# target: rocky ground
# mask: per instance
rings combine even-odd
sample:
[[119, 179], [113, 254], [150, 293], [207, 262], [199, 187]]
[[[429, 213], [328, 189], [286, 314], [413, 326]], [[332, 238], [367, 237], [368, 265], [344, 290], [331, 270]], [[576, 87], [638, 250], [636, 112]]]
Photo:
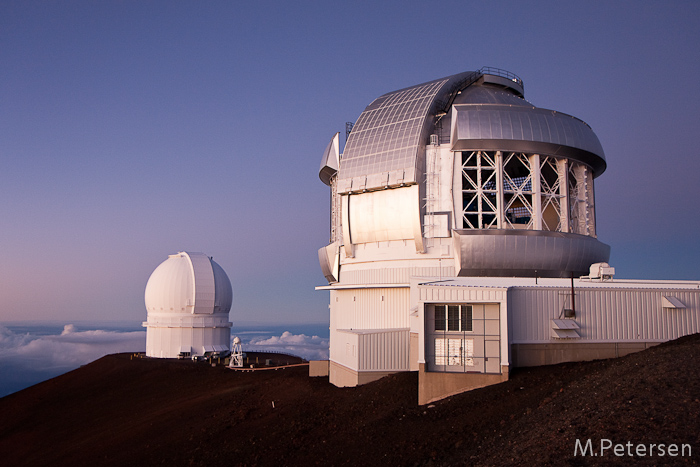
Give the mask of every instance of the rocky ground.
[[[92, 466], [161, 465], [177, 466], [304, 465], [695, 465], [700, 457], [700, 335], [693, 335], [619, 359], [513, 370], [508, 382], [462, 394], [427, 406], [417, 406], [417, 374], [397, 374], [358, 388], [335, 388], [324, 378], [309, 378], [306, 366], [243, 373], [204, 363], [135, 358], [127, 354], [107, 356], [77, 370], [0, 399], [0, 464], [10, 466], [88, 465]], [[597, 454], [604, 439], [612, 444], [602, 457], [575, 455], [576, 439], [585, 444], [588, 439]], [[682, 444], [690, 445], [692, 455], [681, 456]], [[615, 456], [615, 444], [620, 444], [625, 455]], [[644, 456], [634, 453], [640, 444], [647, 450]], [[671, 456], [673, 443], [679, 446], [678, 456]], [[650, 457], [649, 445], [656, 445]]]

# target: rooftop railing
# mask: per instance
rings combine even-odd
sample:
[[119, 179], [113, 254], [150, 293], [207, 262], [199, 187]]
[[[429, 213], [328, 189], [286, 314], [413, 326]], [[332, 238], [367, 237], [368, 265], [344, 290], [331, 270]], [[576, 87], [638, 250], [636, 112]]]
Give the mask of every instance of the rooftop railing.
[[524, 87], [523, 80], [516, 75], [508, 71], [499, 68], [491, 67], [482, 67], [478, 72], [482, 74], [488, 74], [497, 76], [505, 78], [510, 80], [516, 83], [522, 87]]
[[482, 68], [469, 74], [462, 79], [451, 86], [447, 96], [446, 100], [436, 100], [436, 106], [439, 112], [447, 113], [451, 105], [458, 93], [473, 84], [485, 74], [497, 76], [511, 80], [522, 88], [525, 88], [522, 79], [509, 71], [493, 67], [482, 67]]

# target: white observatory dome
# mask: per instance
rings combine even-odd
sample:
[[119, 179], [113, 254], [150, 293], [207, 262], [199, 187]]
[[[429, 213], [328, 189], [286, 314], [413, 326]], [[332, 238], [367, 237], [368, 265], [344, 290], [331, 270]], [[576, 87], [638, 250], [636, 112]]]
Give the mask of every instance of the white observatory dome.
[[181, 252], [170, 256], [154, 270], [147, 283], [145, 291], [145, 302], [148, 318], [142, 325], [147, 328], [146, 356], [167, 358], [211, 355], [227, 353], [230, 349], [230, 330], [231, 324], [228, 320], [233, 296], [231, 285], [228, 277], [225, 272], [213, 259], [202, 253]]
[[168, 259], [159, 265], [151, 275], [146, 286], [145, 295], [145, 303], [148, 312], [165, 312], [195, 314], [228, 313], [232, 303], [232, 288], [228, 277], [223, 269], [212, 259], [202, 253], [181, 252], [174, 255], [170, 255]]

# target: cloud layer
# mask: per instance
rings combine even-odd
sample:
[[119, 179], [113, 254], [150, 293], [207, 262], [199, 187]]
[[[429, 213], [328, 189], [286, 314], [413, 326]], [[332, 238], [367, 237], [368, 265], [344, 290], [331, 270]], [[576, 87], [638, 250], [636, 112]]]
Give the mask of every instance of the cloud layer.
[[[72, 324], [66, 324], [62, 330], [54, 328], [49, 334], [30, 332], [22, 333], [0, 325], [0, 397], [72, 370], [108, 354], [127, 352], [145, 352], [146, 331], [82, 330]], [[286, 331], [277, 336], [272, 330], [261, 331], [244, 331], [237, 333], [242, 339], [243, 351], [272, 351], [288, 353], [310, 360], [326, 360], [329, 355], [329, 340], [316, 335], [296, 334]]]
[[75, 367], [91, 362], [107, 354], [125, 352], [145, 352], [145, 331], [123, 332], [98, 330], [80, 331], [73, 324], [67, 324], [60, 335], [49, 335], [39, 336], [28, 334], [17, 334], [5, 327], [0, 326], [0, 363], [10, 360], [20, 359], [32, 364], [35, 369], [42, 370]]
[[284, 331], [280, 336], [262, 337], [256, 337], [252, 339], [247, 343], [243, 342], [243, 347], [244, 351], [262, 351], [267, 350], [285, 352], [302, 357], [308, 360], [326, 360], [329, 356], [329, 342], [328, 338], [322, 338], [318, 336], [308, 336], [304, 334], [293, 334], [288, 331]]
[[108, 354], [126, 352], [145, 352], [145, 331], [124, 332], [97, 330], [79, 331], [73, 324], [65, 325], [61, 335], [38, 335], [27, 333], [16, 333], [4, 326], [0, 326], [0, 397], [72, 370]]

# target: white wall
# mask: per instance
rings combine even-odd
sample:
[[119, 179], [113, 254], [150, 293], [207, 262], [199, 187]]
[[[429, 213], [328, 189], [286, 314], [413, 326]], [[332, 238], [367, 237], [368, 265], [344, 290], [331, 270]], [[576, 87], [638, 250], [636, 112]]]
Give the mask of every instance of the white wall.
[[331, 291], [331, 329], [386, 329], [409, 328], [409, 288], [404, 288], [376, 288], [337, 290]]

